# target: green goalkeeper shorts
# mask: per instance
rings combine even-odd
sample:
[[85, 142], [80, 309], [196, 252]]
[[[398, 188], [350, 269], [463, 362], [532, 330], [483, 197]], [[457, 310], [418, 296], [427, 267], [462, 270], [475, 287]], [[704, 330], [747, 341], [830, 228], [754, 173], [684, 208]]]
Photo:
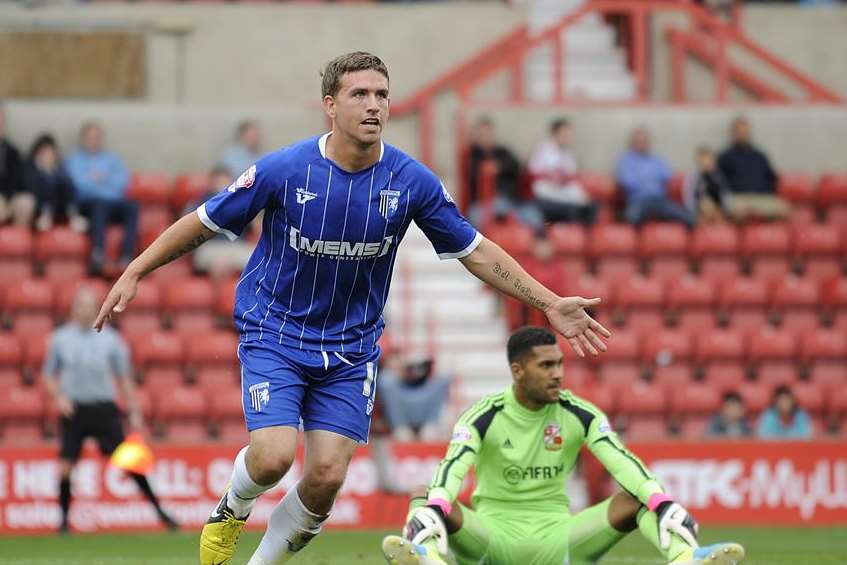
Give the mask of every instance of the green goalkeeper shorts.
[[610, 529], [604, 515], [608, 504], [604, 502], [573, 515], [566, 512], [546, 513], [517, 513], [513, 507], [498, 512], [490, 511], [483, 513], [461, 506], [464, 524], [460, 530], [449, 536], [449, 546], [459, 565], [553, 565], [594, 563], [623, 536]]

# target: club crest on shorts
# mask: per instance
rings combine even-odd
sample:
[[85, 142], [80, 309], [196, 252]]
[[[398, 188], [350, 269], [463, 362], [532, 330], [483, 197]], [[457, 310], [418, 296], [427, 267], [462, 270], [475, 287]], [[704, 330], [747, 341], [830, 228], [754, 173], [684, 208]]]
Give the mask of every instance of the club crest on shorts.
[[545, 449], [549, 451], [557, 451], [562, 448], [563, 442], [561, 435], [560, 425], [557, 423], [550, 423], [545, 426], [543, 440]]
[[399, 199], [401, 193], [397, 190], [386, 189], [380, 191], [380, 202], [379, 206], [380, 214], [386, 219], [395, 212], [397, 211]]
[[254, 184], [256, 175], [256, 165], [254, 164], [241, 174], [235, 182], [229, 186], [227, 190], [230, 192], [234, 192], [241, 188], [250, 188]]
[[251, 405], [254, 411], [258, 412], [262, 412], [263, 408], [266, 407], [269, 402], [269, 382], [264, 382], [253, 385], [251, 385], [248, 390], [249, 392]]

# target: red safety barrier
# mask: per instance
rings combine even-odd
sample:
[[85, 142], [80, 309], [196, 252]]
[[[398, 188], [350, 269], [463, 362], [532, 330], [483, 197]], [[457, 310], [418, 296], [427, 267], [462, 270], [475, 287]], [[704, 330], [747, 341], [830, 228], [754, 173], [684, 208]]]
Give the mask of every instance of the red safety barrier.
[[[652, 470], [675, 499], [692, 511], [703, 525], [831, 525], [847, 523], [847, 445], [843, 442], [801, 442], [791, 443], [746, 441], [694, 443], [633, 443], [629, 446]], [[229, 480], [232, 461], [239, 447], [203, 446], [154, 446], [156, 462], [150, 479], [165, 506], [187, 528], [199, 529]], [[58, 462], [53, 447], [0, 450], [0, 534], [49, 532], [58, 525], [59, 513], [56, 499]], [[91, 449], [87, 449], [74, 475], [71, 526], [78, 531], [150, 530], [159, 527], [153, 510], [138, 494], [135, 485], [121, 470], [111, 467]], [[346, 482], [337, 500], [329, 525], [342, 528], [395, 528], [401, 524], [406, 512], [407, 498], [378, 492], [376, 467], [367, 448], [360, 449], [352, 460]], [[394, 459], [392, 477], [406, 486], [428, 483], [446, 448], [442, 444], [401, 444], [392, 446]], [[261, 529], [286, 489], [297, 483], [302, 470], [302, 452], [281, 484], [262, 497], [252, 513], [247, 528]], [[585, 493], [572, 493], [572, 500], [585, 500]]]

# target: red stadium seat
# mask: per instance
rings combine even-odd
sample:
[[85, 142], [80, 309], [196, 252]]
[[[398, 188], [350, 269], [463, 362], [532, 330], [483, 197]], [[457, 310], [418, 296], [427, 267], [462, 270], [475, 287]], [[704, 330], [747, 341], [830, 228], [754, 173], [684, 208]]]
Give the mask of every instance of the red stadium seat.
[[75, 258], [88, 260], [90, 252], [90, 244], [87, 236], [67, 227], [60, 226], [38, 234], [35, 241], [34, 257], [38, 261], [44, 261], [51, 258]]
[[31, 447], [38, 444], [44, 440], [43, 428], [40, 422], [11, 422], [4, 427], [2, 440], [5, 445], [19, 447]]
[[184, 359], [184, 350], [182, 341], [174, 332], [153, 332], [148, 334], [131, 337], [131, 349], [137, 366], [141, 368], [159, 367], [164, 366], [181, 367]]
[[631, 257], [623, 256], [610, 256], [597, 259], [595, 268], [598, 276], [605, 279], [616, 280], [625, 279], [636, 275], [639, 269], [639, 264], [637, 260]]
[[693, 440], [702, 439], [706, 434], [711, 418], [710, 416], [694, 416], [685, 418], [680, 429], [680, 436], [686, 440]]
[[686, 333], [671, 329], [667, 329], [646, 336], [643, 342], [641, 350], [642, 357], [644, 361], [664, 365], [689, 360], [692, 354], [691, 340]]
[[778, 281], [788, 276], [792, 268], [790, 259], [788, 257], [766, 256], [761, 257], [756, 257], [751, 260], [751, 274], [753, 278], [763, 282], [769, 286]]
[[237, 349], [239, 344], [238, 338], [234, 333], [220, 331], [206, 334], [191, 334], [185, 339], [186, 351], [186, 363], [190, 366], [196, 368], [213, 366], [220, 367], [238, 367]]
[[797, 383], [799, 377], [797, 368], [793, 362], [778, 361], [768, 362], [767, 361], [760, 364], [756, 370], [756, 381], [771, 388], [782, 385], [792, 386]]
[[770, 360], [793, 360], [797, 350], [797, 343], [794, 334], [786, 331], [765, 327], [751, 335], [749, 341], [747, 355], [749, 360], [753, 362], [760, 362]]
[[830, 224], [810, 224], [812, 225], [794, 228], [793, 233], [793, 253], [796, 257], [805, 258], [810, 256], [823, 255], [839, 256], [842, 249], [841, 233], [837, 226]]
[[617, 197], [617, 193], [614, 180], [608, 174], [593, 172], [584, 172], [580, 174], [580, 178], [586, 190], [592, 198], [592, 200], [607, 204], [614, 202]]
[[237, 368], [227, 367], [211, 367], [197, 370], [195, 376], [196, 386], [206, 392], [207, 394], [212, 393], [216, 394], [225, 389], [229, 389], [239, 384], [240, 378], [240, 373]]
[[138, 227], [139, 232], [144, 232], [155, 228], [162, 231], [174, 221], [174, 217], [169, 209], [159, 206], [148, 206], [141, 206], [139, 210]]
[[621, 308], [658, 308], [663, 306], [665, 296], [664, 287], [660, 281], [651, 279], [641, 276], [635, 276], [628, 279], [622, 280], [615, 286], [615, 304]]
[[585, 275], [576, 279], [566, 281], [566, 294], [570, 296], [580, 296], [588, 298], [595, 297], [600, 297], [603, 301], [600, 307], [605, 309], [614, 303], [611, 286], [608, 280], [591, 276], [592, 275]]
[[127, 197], [143, 204], [151, 204], [168, 205], [171, 191], [167, 175], [162, 172], [137, 172], [132, 175], [129, 188], [127, 192]]
[[811, 363], [822, 361], [838, 361], [847, 362], [847, 336], [843, 332], [835, 331], [831, 329], [820, 329], [802, 335], [800, 345], [800, 357], [804, 362]]
[[817, 212], [814, 206], [798, 204], [792, 206], [789, 212], [788, 222], [792, 228], [797, 228], [812, 225], [817, 222]]
[[834, 388], [838, 389], [847, 387], [847, 364], [840, 360], [836, 362], [823, 362], [814, 364], [809, 373], [809, 381], [816, 386], [826, 389]]
[[765, 255], [777, 255], [784, 256], [788, 254], [790, 250], [790, 235], [787, 225], [776, 223], [749, 225], [743, 228], [743, 234], [741, 240], [742, 253], [749, 257]]
[[54, 320], [52, 314], [45, 312], [23, 312], [15, 315], [12, 319], [13, 330], [19, 334], [46, 333], [52, 332], [55, 328]]
[[506, 223], [493, 225], [487, 232], [488, 237], [509, 253], [513, 255], [522, 255], [530, 253], [534, 244], [535, 236], [530, 228], [522, 224], [515, 222], [510, 222]]
[[823, 304], [833, 309], [838, 308], [847, 308], [847, 277], [838, 276], [826, 281], [821, 288], [822, 293], [821, 298]]
[[821, 176], [819, 182], [817, 196], [817, 203], [822, 206], [827, 206], [835, 204], [842, 204], [847, 203], [847, 174], [828, 173]]
[[209, 436], [209, 432], [207, 422], [200, 420], [195, 420], [191, 421], [178, 421], [167, 424], [164, 433], [169, 442], [189, 444], [195, 444], [208, 442]]
[[797, 172], [784, 172], [779, 174], [778, 195], [787, 200], [793, 204], [811, 204], [815, 202], [817, 188], [808, 174]]
[[14, 386], [23, 385], [23, 375], [18, 367], [11, 368], [8, 366], [0, 366], [0, 390], [4, 391]]
[[211, 311], [190, 310], [188, 311], [178, 311], [168, 316], [169, 322], [172, 329], [180, 333], [203, 332], [209, 332], [214, 331], [217, 324], [217, 316]]
[[52, 259], [46, 262], [43, 267], [44, 277], [52, 282], [68, 282], [77, 280], [86, 277], [88, 270], [88, 266], [85, 260], [77, 258], [69, 259]]
[[674, 284], [668, 285], [668, 305], [672, 308], [678, 309], [699, 308], [713, 308], [716, 303], [717, 296], [714, 285], [709, 280], [692, 276], [687, 276], [677, 280]]
[[240, 387], [232, 384], [228, 387], [219, 389], [215, 393], [208, 396], [208, 408], [209, 418], [216, 422], [221, 422], [229, 420], [236, 421], [243, 426], [243, 415], [242, 392]]
[[744, 307], [762, 308], [766, 306], [768, 297], [768, 286], [762, 281], [746, 277], [741, 277], [736, 279], [726, 281], [720, 288], [719, 295], [719, 304], [725, 308], [732, 309]]
[[727, 327], [735, 331], [740, 331], [743, 335], [747, 335], [769, 325], [769, 315], [765, 310], [754, 308], [740, 308], [733, 310], [729, 316]]
[[840, 275], [842, 271], [842, 261], [840, 257], [824, 256], [822, 257], [809, 257], [803, 263], [803, 271], [804, 275], [819, 282], [831, 279]]
[[699, 277], [708, 280], [713, 284], [717, 285], [727, 280], [732, 280], [738, 277], [740, 273], [740, 262], [734, 257], [707, 257], [702, 260], [699, 265]]
[[162, 306], [161, 291], [158, 285], [153, 281], [145, 279], [139, 282], [138, 291], [127, 312], [131, 311], [142, 312], [158, 312]]
[[710, 415], [716, 412], [720, 406], [721, 400], [721, 395], [716, 389], [706, 384], [693, 383], [670, 395], [670, 408], [673, 413], [684, 417], [702, 415]]
[[616, 406], [616, 388], [601, 383], [579, 392], [580, 396], [586, 400], [593, 403], [609, 417], [615, 414]]
[[769, 386], [753, 382], [748, 382], [739, 387], [738, 391], [741, 396], [748, 411], [754, 414], [758, 414], [767, 408], [771, 400], [772, 391]]
[[715, 330], [701, 334], [695, 343], [695, 359], [701, 363], [706, 363], [718, 361], [738, 361], [742, 359], [745, 351], [745, 345], [743, 336], [740, 332], [729, 330]]
[[771, 296], [771, 303], [773, 307], [784, 311], [794, 309], [816, 310], [818, 304], [820, 299], [817, 282], [804, 277], [790, 276], [779, 281], [774, 285]]
[[161, 393], [165, 394], [167, 390], [183, 386], [185, 383], [185, 377], [181, 368], [175, 367], [161, 367], [149, 369], [145, 371], [143, 379], [144, 388], [150, 391], [154, 394]]
[[186, 206], [199, 200], [210, 190], [210, 179], [208, 174], [204, 173], [189, 173], [178, 176], [175, 180], [174, 187], [170, 197], [170, 204], [172, 209], [180, 213]]
[[828, 402], [830, 411], [835, 415], [844, 416], [847, 412], [847, 388], [841, 388], [843, 389], [834, 390]]
[[660, 416], [636, 416], [629, 421], [626, 427], [625, 435], [627, 440], [632, 441], [655, 441], [665, 439], [667, 435], [667, 429], [665, 423], [664, 418]]
[[200, 390], [194, 387], [180, 386], [178, 387], [160, 390], [156, 393], [154, 409], [156, 419], [162, 422], [170, 422], [202, 419], [206, 417], [206, 399]]
[[678, 280], [686, 276], [690, 275], [690, 265], [687, 258], [683, 257], [659, 257], [650, 261], [649, 272], [650, 278], [660, 281], [665, 284], [674, 283]]
[[636, 361], [639, 357], [639, 352], [640, 340], [639, 335], [634, 332], [619, 330], [614, 332], [614, 336], [610, 339], [608, 350], [599, 357], [592, 357], [588, 360], [606, 363], [614, 361]]
[[675, 322], [674, 326], [680, 331], [693, 335], [713, 330], [717, 324], [715, 317], [714, 312], [710, 310], [697, 308], [698, 309], [685, 309], [679, 312], [675, 316]]
[[558, 255], [570, 257], [575, 256], [580, 257], [586, 254], [587, 250], [587, 237], [586, 230], [582, 225], [576, 224], [568, 224], [558, 223], [550, 226], [548, 230], [548, 237]]
[[0, 420], [5, 424], [11, 422], [24, 423], [22, 422], [38, 423], [42, 420], [44, 413], [44, 399], [41, 390], [36, 387], [14, 386], [0, 393]]
[[211, 310], [214, 306], [214, 288], [212, 283], [209, 279], [200, 277], [193, 277], [182, 280], [178, 285], [164, 285], [160, 287], [162, 299], [162, 307], [170, 311], [183, 310]]
[[638, 381], [635, 385], [619, 394], [618, 399], [618, 413], [626, 415], [662, 415], [666, 412], [668, 404], [668, 397], [664, 388], [659, 386]]
[[780, 318], [779, 326], [783, 329], [792, 333], [797, 334], [801, 332], [808, 332], [816, 330], [820, 325], [820, 317], [815, 311], [790, 310], [783, 313]]
[[823, 391], [818, 387], [813, 384], [805, 383], [799, 383], [791, 387], [799, 405], [813, 415], [819, 415], [824, 412], [826, 398]]
[[10, 282], [6, 287], [5, 310], [14, 317], [21, 312], [40, 312], [49, 314], [52, 309], [54, 301], [54, 295], [52, 285], [47, 281], [36, 279], [28, 279]]
[[25, 259], [29, 259], [32, 257], [33, 245], [33, 238], [31, 230], [29, 228], [18, 226], [4, 226], [0, 228], [0, 259], [8, 259], [12, 258]]
[[595, 383], [596, 377], [593, 369], [586, 364], [573, 361], [566, 363], [564, 369], [563, 386], [567, 388], [575, 387], [580, 388], [591, 386]]
[[663, 330], [666, 326], [666, 315], [661, 309], [655, 308], [636, 308], [628, 311], [623, 319], [623, 326], [628, 331], [641, 335], [645, 335]]
[[626, 224], [609, 224], [607, 225], [598, 225], [593, 227], [589, 236], [589, 253], [592, 257], [621, 256], [629, 257], [634, 256], [637, 246], [637, 238], [635, 228]]
[[17, 370], [21, 364], [23, 356], [22, 351], [22, 345], [16, 335], [6, 332], [0, 332], [0, 370], [13, 369]]
[[721, 394], [731, 391], [738, 391], [741, 386], [747, 382], [747, 371], [743, 365], [739, 362], [720, 362], [713, 363], [706, 367], [704, 375], [704, 379], [705, 383], [719, 391]]
[[677, 256], [685, 255], [688, 249], [688, 231], [682, 225], [674, 223], [651, 223], [646, 225], [641, 229], [638, 248], [638, 252], [642, 257]]
[[162, 325], [159, 313], [148, 311], [135, 312], [131, 308], [127, 311], [122, 313], [118, 319], [118, 323], [121, 331], [127, 334], [131, 334], [148, 333], [158, 331], [162, 329]]
[[675, 363], [670, 365], [657, 367], [653, 372], [652, 382], [656, 385], [664, 388], [668, 391], [672, 391], [679, 387], [687, 386], [691, 382], [693, 382], [694, 378], [693, 368], [689, 364]]
[[597, 375], [600, 382], [616, 391], [628, 391], [641, 382], [641, 369], [637, 363], [624, 361], [607, 361], [598, 368]]
[[739, 252], [739, 235], [737, 227], [727, 224], [709, 224], [697, 226], [691, 237], [689, 252], [695, 258], [700, 259], [711, 256], [735, 257]]

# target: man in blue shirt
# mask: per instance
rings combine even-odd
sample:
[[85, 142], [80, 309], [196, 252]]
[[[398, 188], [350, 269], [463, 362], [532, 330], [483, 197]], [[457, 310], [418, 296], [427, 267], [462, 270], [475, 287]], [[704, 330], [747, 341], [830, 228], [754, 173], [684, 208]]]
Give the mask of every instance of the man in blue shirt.
[[229, 171], [232, 176], [235, 176], [246, 170], [250, 166], [259, 160], [262, 155], [261, 151], [262, 139], [261, 132], [257, 123], [251, 120], [245, 120], [238, 125], [235, 142], [227, 148], [222, 157], [221, 162]]
[[651, 153], [649, 134], [645, 127], [638, 127], [632, 132], [630, 140], [630, 150], [620, 158], [617, 168], [617, 181], [623, 191], [626, 201], [625, 217], [629, 223], [637, 225], [649, 220], [668, 220], [681, 222], [692, 228], [696, 222], [694, 215], [683, 207], [671, 201], [667, 195], [667, 184], [673, 175], [665, 159]]
[[89, 121], [82, 125], [80, 136], [80, 148], [67, 159], [66, 168], [76, 189], [79, 209], [91, 221], [92, 249], [91, 267], [94, 273], [101, 271], [105, 257], [106, 228], [109, 222], [120, 222], [124, 227], [120, 264], [127, 265], [135, 252], [137, 234], [138, 206], [124, 197], [129, 183], [129, 174], [121, 159], [117, 154], [103, 149], [103, 129], [97, 122]]
[[305, 465], [302, 479], [271, 513], [266, 533], [248, 565], [267, 565], [287, 561], [319, 532], [330, 511], [356, 446], [367, 441], [377, 375], [378, 339], [384, 326], [383, 312], [397, 250], [412, 220], [424, 231], [441, 259], [459, 259], [471, 273], [495, 288], [545, 312], [551, 324], [579, 354], [603, 352], [609, 332], [584, 312], [600, 300], [558, 296], [532, 278], [515, 260], [473, 228], [458, 211], [448, 191], [430, 170], [398, 149], [382, 142], [381, 134], [390, 110], [388, 69], [377, 56], [360, 52], [339, 56], [327, 65], [322, 78], [323, 108], [332, 122], [332, 131], [270, 154], [244, 172], [232, 185], [171, 226], [130, 265], [108, 294], [94, 325], [99, 328], [114, 313], [123, 311], [136, 292], [139, 278], [196, 247], [220, 232], [234, 239], [260, 210], [264, 210], [263, 233], [236, 289], [235, 323], [242, 338], [237, 352], [242, 365], [242, 395], [251, 444], [237, 455], [230, 485], [200, 536], [200, 562], [205, 565], [230, 563], [239, 533], [257, 497], [280, 481], [294, 460], [299, 426], [305, 431]]

